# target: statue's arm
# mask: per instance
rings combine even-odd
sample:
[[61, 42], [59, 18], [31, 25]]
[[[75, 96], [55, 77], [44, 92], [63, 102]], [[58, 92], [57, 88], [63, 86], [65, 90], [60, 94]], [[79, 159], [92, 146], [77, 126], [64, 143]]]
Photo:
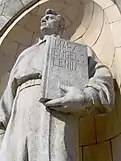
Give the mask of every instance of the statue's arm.
[[10, 82], [10, 81], [9, 79], [8, 84], [0, 101], [0, 147], [4, 136], [5, 130], [6, 130], [10, 115], [13, 102], [13, 98], [12, 89]]
[[[88, 47], [88, 52], [89, 58], [88, 56], [89, 66], [89, 78], [90, 76], [89, 82], [86, 87], [85, 86], [84, 92], [86, 96], [85, 99], [85, 104], [87, 101], [87, 105], [88, 104], [90, 101], [92, 105], [94, 110], [96, 110], [100, 112], [106, 112], [111, 110], [114, 104], [115, 99], [115, 95], [113, 82], [113, 78], [111, 73], [109, 69], [98, 59], [93, 51]], [[89, 99], [89, 102], [88, 101]]]
[[0, 147], [1, 145], [1, 144], [5, 131], [7, 127], [8, 122], [10, 117], [12, 108], [15, 95], [16, 83], [16, 79], [15, 79], [17, 68], [18, 65], [22, 58], [22, 56], [20, 55], [17, 60], [12, 69], [10, 74], [7, 86], [0, 100]]
[[2, 124], [6, 127], [7, 127], [7, 123], [10, 116], [12, 106], [13, 102], [13, 98], [14, 100], [13, 95], [12, 88], [12, 84], [9, 78], [8, 84], [1, 98], [0, 103], [0, 124]]
[[115, 93], [114, 94], [113, 79], [110, 70], [98, 59], [93, 51], [88, 47], [88, 56], [89, 76], [89, 81], [87, 85], [85, 86], [83, 90], [78, 89], [74, 87], [62, 86], [60, 86], [60, 88], [65, 94], [63, 97], [57, 98], [44, 103], [47, 107], [60, 111], [66, 111], [66, 110], [70, 112], [78, 112], [83, 110], [93, 114], [98, 113], [104, 113], [110, 111], [111, 111], [112, 108], [114, 103]]

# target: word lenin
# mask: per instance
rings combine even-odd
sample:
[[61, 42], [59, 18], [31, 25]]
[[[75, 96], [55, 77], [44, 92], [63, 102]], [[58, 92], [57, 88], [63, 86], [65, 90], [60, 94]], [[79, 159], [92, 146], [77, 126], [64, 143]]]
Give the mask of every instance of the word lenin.
[[85, 50], [87, 50], [86, 46], [75, 43], [72, 43], [72, 42], [61, 39], [55, 39], [53, 42], [52, 48], [50, 50], [51, 56], [52, 66], [55, 66], [68, 69], [72, 71], [78, 71], [80, 67], [84, 64], [85, 64], [84, 53], [88, 51]]

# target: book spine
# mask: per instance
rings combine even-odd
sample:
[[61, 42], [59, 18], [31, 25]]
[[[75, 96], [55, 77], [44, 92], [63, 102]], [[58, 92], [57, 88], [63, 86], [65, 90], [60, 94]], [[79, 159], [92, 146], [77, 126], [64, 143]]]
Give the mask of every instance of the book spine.
[[48, 71], [48, 65], [49, 53], [50, 47], [51, 37], [49, 37], [46, 42], [44, 53], [45, 54], [44, 57], [43, 69], [42, 74], [42, 89], [41, 93], [42, 93], [40, 101], [43, 102], [45, 101], [46, 93], [46, 89], [48, 88], [46, 88], [48, 77], [48, 73], [47, 75]]

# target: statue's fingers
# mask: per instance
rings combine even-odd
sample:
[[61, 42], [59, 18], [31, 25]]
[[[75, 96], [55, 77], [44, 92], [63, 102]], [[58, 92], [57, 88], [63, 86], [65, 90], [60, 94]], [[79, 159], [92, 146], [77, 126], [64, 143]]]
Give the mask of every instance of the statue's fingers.
[[69, 86], [61, 85], [60, 84], [60, 89], [65, 93], [69, 92], [70, 88]]
[[58, 106], [63, 105], [63, 97], [61, 98], [54, 99], [45, 103], [44, 105], [48, 107], [53, 106]]

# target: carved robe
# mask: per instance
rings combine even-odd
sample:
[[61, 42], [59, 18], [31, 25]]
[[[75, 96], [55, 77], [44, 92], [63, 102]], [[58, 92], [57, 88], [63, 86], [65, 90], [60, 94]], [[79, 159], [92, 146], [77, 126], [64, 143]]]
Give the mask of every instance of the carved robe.
[[[0, 155], [0, 160], [3, 161], [78, 161], [78, 119], [78, 115], [68, 114], [48, 109], [41, 103], [39, 102], [41, 91], [41, 81], [44, 55], [44, 51], [46, 40], [43, 40], [23, 51], [18, 58], [11, 72], [8, 84], [6, 89], [1, 99], [0, 104], [0, 119], [1, 125], [3, 124], [5, 128], [5, 132], [1, 146]], [[90, 48], [88, 48], [89, 75], [89, 82], [85, 88], [85, 92], [88, 97], [88, 99], [85, 98], [85, 104], [83, 110], [85, 114], [110, 111], [113, 103], [114, 103], [114, 96], [113, 81], [112, 76], [108, 68], [101, 63], [97, 58]], [[93, 107], [87, 108], [91, 101], [93, 101]], [[97, 106], [101, 104], [103, 106]]]

